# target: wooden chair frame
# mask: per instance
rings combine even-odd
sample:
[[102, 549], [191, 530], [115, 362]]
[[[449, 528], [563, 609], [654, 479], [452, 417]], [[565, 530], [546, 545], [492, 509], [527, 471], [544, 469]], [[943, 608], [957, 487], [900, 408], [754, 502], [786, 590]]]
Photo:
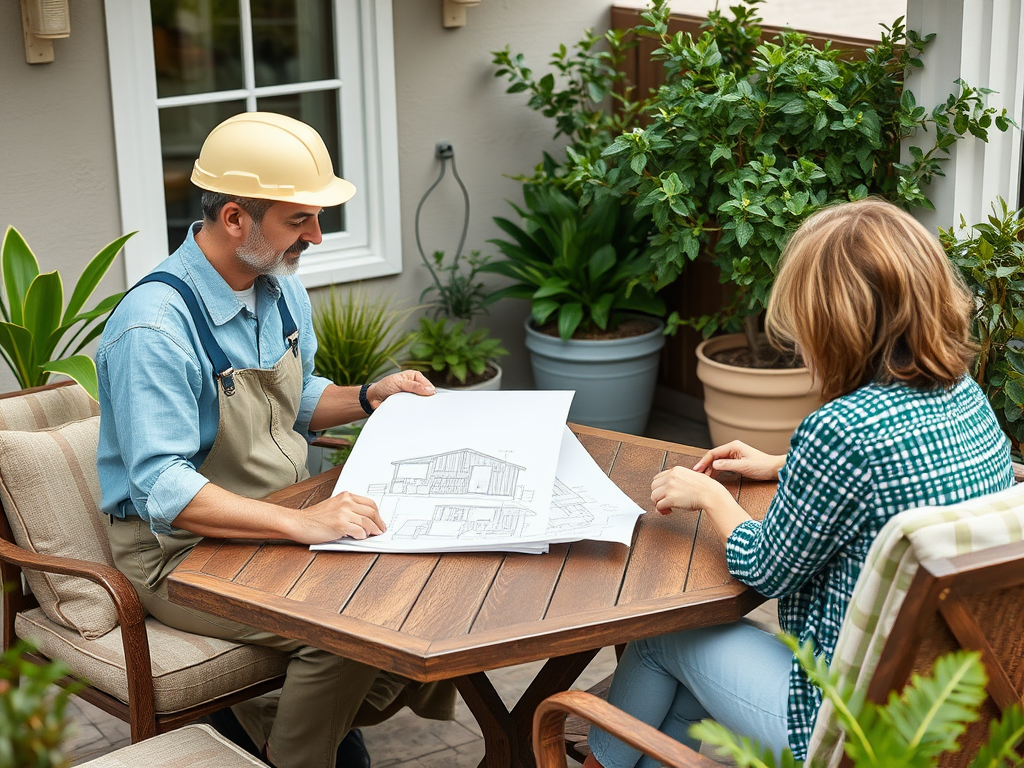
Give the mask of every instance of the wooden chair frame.
[[[2, 647], [5, 652], [16, 643], [15, 620], [17, 614], [38, 607], [37, 599], [22, 589], [22, 571], [26, 569], [83, 578], [102, 586], [113, 602], [121, 629], [128, 688], [128, 703], [89, 685], [76, 693], [79, 697], [129, 724], [133, 743], [180, 727], [226, 706], [241, 702], [280, 687], [285, 679], [282, 675], [184, 710], [170, 713], [157, 713], [155, 709], [151, 659], [145, 623], [146, 613], [132, 584], [121, 572], [105, 564], [33, 553], [16, 545], [5, 511], [0, 502], [0, 582], [15, 586], [3, 592], [2, 631]], [[75, 383], [61, 382], [44, 386], [0, 395], [1, 400]], [[330, 438], [321, 438], [314, 444], [334, 449], [347, 445], [346, 441]], [[52, 661], [38, 653], [28, 653], [26, 659], [41, 665]], [[68, 676], [58, 684], [64, 686], [80, 681]]]
[[[980, 652], [989, 677], [988, 692], [999, 712], [1014, 703], [1022, 703], [1022, 695], [1011, 676], [1011, 671], [983, 633], [971, 606], [984, 595], [1024, 586], [1024, 541], [959, 556], [922, 562], [911, 584], [884, 646], [866, 696], [877, 704], [886, 701], [890, 691], [902, 689], [915, 670], [929, 670], [937, 654], [946, 650], [934, 648], [935, 622], [945, 626], [960, 647]], [[546, 698], [535, 712], [533, 738], [538, 768], [567, 768], [564, 734], [565, 718], [570, 713], [584, 718], [672, 768], [714, 768], [718, 764], [616, 708], [602, 699], [582, 691], [569, 691]], [[961, 737], [961, 751], [945, 756], [942, 765], [966, 765], [987, 737], [988, 724], [984, 716]], [[1009, 618], [1017, 624], [1017, 636], [1024, 636], [1024, 610], [1017, 610]]]

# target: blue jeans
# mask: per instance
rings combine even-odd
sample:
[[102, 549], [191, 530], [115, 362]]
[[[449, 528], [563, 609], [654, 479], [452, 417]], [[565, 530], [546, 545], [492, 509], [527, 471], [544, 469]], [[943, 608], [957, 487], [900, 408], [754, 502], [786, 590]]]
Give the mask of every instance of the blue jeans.
[[[787, 716], [789, 677], [793, 657], [789, 649], [773, 636], [743, 621], [735, 623], [669, 634], [629, 643], [616, 669], [608, 699], [612, 704], [698, 751], [701, 743], [686, 734], [690, 725], [710, 717], [739, 735], [751, 737], [778, 755], [788, 745]], [[652, 768], [660, 764], [598, 728], [591, 728], [589, 742], [595, 756], [605, 768]]]

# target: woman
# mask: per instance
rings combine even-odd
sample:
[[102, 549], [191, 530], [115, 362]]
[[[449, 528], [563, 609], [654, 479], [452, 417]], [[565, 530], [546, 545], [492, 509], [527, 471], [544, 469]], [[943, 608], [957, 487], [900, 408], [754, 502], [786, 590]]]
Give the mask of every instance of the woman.
[[[831, 660], [846, 607], [872, 541], [889, 518], [910, 507], [951, 504], [1009, 487], [1013, 481], [1009, 446], [984, 395], [967, 373], [975, 352], [968, 335], [972, 301], [935, 238], [907, 213], [884, 201], [871, 199], [824, 209], [808, 219], [792, 237], [784, 253], [767, 312], [767, 330], [773, 345], [796, 347], [819, 384], [825, 404], [799, 425], [786, 456], [770, 456], [737, 441], [710, 451], [691, 469], [679, 467], [658, 474], [652, 484], [652, 499], [660, 512], [704, 509], [725, 546], [730, 573], [768, 597], [778, 597], [780, 626]], [[610, 702], [696, 749], [700, 744], [686, 734], [690, 724], [709, 717], [779, 753], [788, 745], [803, 760], [820, 701], [820, 694], [805, 678], [788, 649], [777, 638], [743, 621], [729, 625], [681, 632], [631, 643], [620, 661], [609, 695]], [[714, 476], [726, 469], [754, 479], [778, 479], [778, 490], [762, 522], [753, 521]], [[641, 753], [594, 728], [587, 767], [621, 768], [636, 765]]]

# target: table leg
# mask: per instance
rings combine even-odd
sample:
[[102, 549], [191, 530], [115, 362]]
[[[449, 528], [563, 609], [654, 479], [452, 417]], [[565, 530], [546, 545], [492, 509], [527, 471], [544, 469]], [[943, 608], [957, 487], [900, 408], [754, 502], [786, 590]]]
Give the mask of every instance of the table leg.
[[456, 686], [481, 728], [485, 745], [485, 755], [478, 768], [536, 768], [532, 748], [532, 720], [534, 711], [541, 701], [554, 693], [568, 689], [595, 656], [599, 648], [578, 653], [552, 659], [545, 664], [510, 712], [506, 707], [485, 673], [476, 673], [455, 679]]

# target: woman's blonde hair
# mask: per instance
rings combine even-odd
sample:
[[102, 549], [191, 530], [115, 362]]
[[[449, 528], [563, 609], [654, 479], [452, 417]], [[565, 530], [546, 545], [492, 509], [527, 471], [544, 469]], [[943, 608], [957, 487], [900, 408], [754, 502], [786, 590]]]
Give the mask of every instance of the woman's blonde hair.
[[776, 346], [796, 345], [813, 371], [826, 401], [834, 399], [870, 382], [891, 383], [899, 381], [918, 388], [949, 388], [969, 369], [976, 351], [969, 334], [972, 301], [968, 291], [946, 256], [937, 239], [910, 215], [882, 199], [868, 199], [827, 208], [808, 218], [786, 245], [768, 305], [766, 327], [770, 339]]

